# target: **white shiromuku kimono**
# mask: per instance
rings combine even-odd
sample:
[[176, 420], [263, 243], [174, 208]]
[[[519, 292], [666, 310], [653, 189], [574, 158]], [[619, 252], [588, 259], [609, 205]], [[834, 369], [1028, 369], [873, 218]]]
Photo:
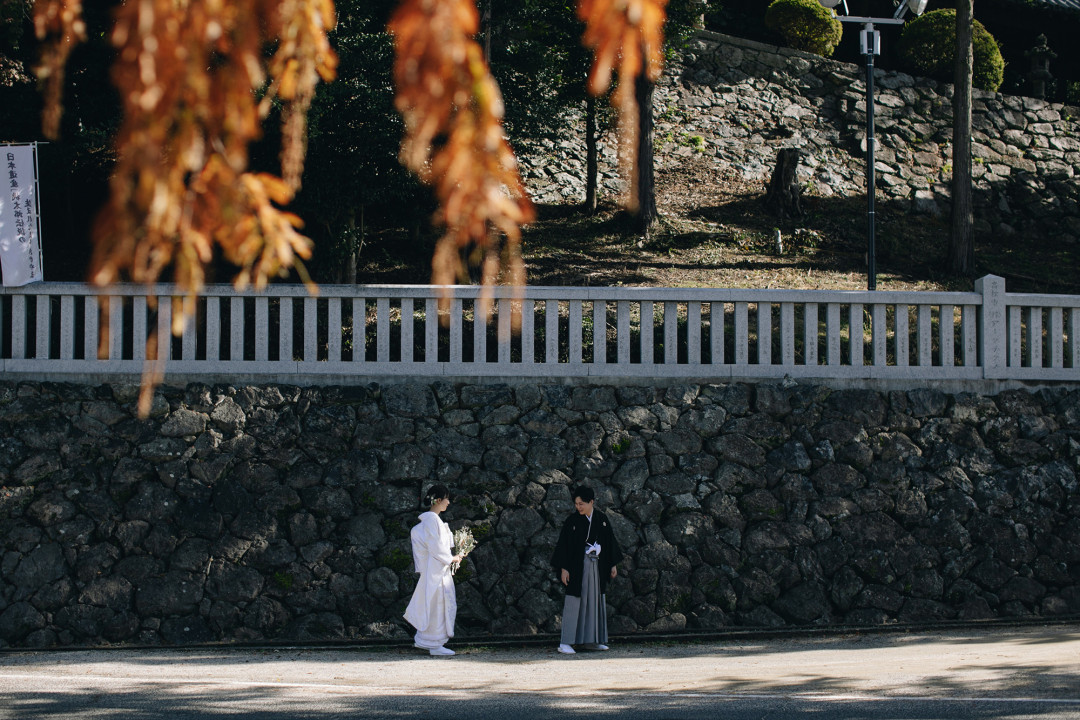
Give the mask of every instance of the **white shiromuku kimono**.
[[410, 602], [403, 616], [416, 629], [415, 646], [428, 649], [441, 647], [453, 636], [457, 609], [456, 593], [450, 566], [452, 559], [452, 535], [448, 526], [436, 513], [428, 511], [419, 516], [420, 523], [413, 527], [410, 533], [415, 569], [420, 576]]

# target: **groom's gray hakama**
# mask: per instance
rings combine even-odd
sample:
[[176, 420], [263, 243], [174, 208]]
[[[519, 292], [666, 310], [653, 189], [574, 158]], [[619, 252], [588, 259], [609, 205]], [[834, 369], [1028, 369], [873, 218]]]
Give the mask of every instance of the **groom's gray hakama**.
[[[567, 645], [606, 644], [608, 637], [605, 602], [605, 590], [614, 566], [623, 558], [608, 517], [595, 509], [591, 518], [575, 513], [564, 522], [552, 559], [552, 566], [558, 576], [565, 569], [569, 575], [562, 619], [561, 643]], [[594, 548], [593, 554], [586, 554], [590, 547]], [[598, 547], [599, 555], [594, 554]]]
[[569, 645], [582, 644], [606, 644], [608, 637], [606, 618], [605, 597], [600, 591], [597, 557], [585, 556], [581, 593], [580, 597], [569, 595], [565, 596], [560, 643]]

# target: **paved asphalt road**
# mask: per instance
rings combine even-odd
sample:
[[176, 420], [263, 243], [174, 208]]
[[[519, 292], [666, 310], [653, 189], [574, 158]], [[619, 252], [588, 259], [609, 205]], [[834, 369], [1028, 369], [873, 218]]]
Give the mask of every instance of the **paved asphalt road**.
[[626, 642], [604, 653], [557, 654], [553, 646], [509, 647], [456, 644], [460, 652], [454, 658], [433, 658], [410, 647], [50, 651], [0, 653], [0, 720], [51, 718], [102, 720], [109, 718], [161, 720], [387, 718], [415, 717], [510, 720], [557, 715], [570, 717], [699, 718], [754, 720], [799, 717], [814, 719], [1080, 719], [1080, 625], [1032, 626], [939, 632], [832, 635], [812, 638], [741, 639], [736, 636], [700, 642]]

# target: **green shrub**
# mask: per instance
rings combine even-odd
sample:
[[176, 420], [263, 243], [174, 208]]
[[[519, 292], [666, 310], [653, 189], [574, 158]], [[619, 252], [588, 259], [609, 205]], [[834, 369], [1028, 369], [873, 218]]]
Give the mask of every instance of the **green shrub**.
[[1066, 103], [1074, 105], [1080, 104], [1080, 81], [1071, 81], [1067, 83], [1066, 90]]
[[765, 24], [782, 36], [789, 47], [827, 57], [831, 56], [839, 42], [842, 34], [841, 22], [835, 18], [831, 10], [826, 9], [816, 0], [775, 0], [768, 6], [765, 16]]
[[[954, 9], [939, 9], [924, 14], [906, 24], [898, 44], [899, 57], [905, 68], [913, 74], [928, 77], [945, 82], [953, 82], [955, 78], [956, 46], [956, 13]], [[992, 92], [999, 88], [1003, 80], [1005, 64], [997, 42], [981, 23], [973, 21], [973, 87]]]

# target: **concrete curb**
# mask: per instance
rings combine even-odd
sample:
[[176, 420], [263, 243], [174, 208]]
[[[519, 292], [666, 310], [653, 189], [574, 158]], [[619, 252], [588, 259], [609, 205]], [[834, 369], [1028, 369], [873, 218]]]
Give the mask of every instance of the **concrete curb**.
[[[758, 641], [817, 638], [835, 638], [854, 635], [905, 635], [955, 632], [1080, 626], [1080, 615], [1070, 615], [1052, 619], [1036, 618], [995, 619], [978, 621], [880, 625], [837, 625], [824, 627], [768, 628], [736, 628], [718, 631], [689, 630], [669, 633], [621, 635], [611, 635], [611, 644], [620, 646], [668, 643], [694, 643]], [[366, 638], [358, 639], [301, 642], [213, 643], [178, 645], [138, 645], [66, 646], [43, 648], [1, 648], [0, 656], [27, 653], [62, 653], [96, 651], [111, 652], [178, 650], [380, 650], [413, 648], [412, 640], [408, 638]], [[530, 636], [492, 635], [457, 636], [449, 643], [456, 648], [478, 647], [518, 648], [556, 646], [560, 640], [557, 634], [548, 633]]]

